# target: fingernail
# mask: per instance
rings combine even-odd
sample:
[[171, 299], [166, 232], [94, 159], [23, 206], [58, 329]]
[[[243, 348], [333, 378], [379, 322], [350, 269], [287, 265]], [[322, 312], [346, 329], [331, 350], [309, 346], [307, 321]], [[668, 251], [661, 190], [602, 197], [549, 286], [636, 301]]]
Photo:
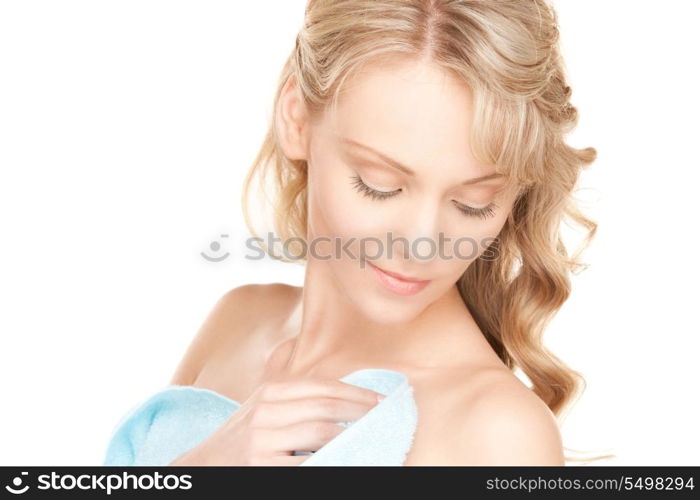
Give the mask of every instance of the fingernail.
[[377, 401], [380, 402], [384, 399], [385, 399], [385, 395], [379, 394], [377, 396]]

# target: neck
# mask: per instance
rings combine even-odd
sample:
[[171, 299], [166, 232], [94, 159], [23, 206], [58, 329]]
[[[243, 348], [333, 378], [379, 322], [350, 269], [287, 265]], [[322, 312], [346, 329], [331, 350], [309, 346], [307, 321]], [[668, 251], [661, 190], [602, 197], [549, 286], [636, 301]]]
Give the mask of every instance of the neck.
[[[321, 366], [331, 364], [339, 369], [347, 367], [421, 365], [439, 364], [445, 353], [436, 346], [462, 349], [464, 340], [470, 337], [465, 332], [466, 325], [475, 325], [455, 286], [408, 322], [387, 324], [375, 322], [363, 315], [331, 273], [329, 267], [322, 261], [308, 260], [301, 300], [297, 303], [284, 328], [293, 333], [291, 352], [283, 368], [284, 373], [290, 376], [309, 374], [319, 370]], [[477, 328], [476, 333], [484, 340]]]

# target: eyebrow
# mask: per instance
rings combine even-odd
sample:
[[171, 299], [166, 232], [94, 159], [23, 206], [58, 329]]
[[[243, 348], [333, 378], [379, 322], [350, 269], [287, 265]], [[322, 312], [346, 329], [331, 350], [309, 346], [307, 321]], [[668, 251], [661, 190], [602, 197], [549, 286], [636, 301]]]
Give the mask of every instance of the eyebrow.
[[[342, 143], [356, 149], [360, 149], [368, 152], [378, 157], [389, 165], [411, 176], [416, 176], [415, 171], [384, 154], [366, 145], [349, 138], [341, 137], [340, 139]], [[496, 172], [467, 180], [461, 183], [461, 185], [470, 185], [495, 178], [499, 178], [504, 177], [504, 175]]]

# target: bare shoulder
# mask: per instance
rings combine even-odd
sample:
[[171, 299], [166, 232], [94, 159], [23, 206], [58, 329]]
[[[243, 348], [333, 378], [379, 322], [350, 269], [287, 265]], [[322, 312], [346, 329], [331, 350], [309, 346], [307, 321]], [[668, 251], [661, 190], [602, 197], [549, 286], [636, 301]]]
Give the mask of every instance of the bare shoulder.
[[412, 460], [416, 463], [435, 465], [564, 465], [563, 445], [557, 420], [547, 405], [508, 369], [485, 369], [464, 377], [462, 382], [454, 383], [447, 393], [434, 386], [433, 394], [443, 393], [440, 397], [430, 397], [434, 408], [439, 408], [433, 423], [425, 433], [424, 440], [430, 443], [429, 451]]
[[171, 385], [193, 385], [202, 369], [215, 353], [227, 352], [245, 344], [247, 338], [259, 330], [264, 318], [271, 319], [270, 311], [281, 311], [281, 305], [288, 302], [298, 288], [281, 283], [247, 284], [236, 287], [226, 292], [218, 299], [189, 344], [171, 379]]

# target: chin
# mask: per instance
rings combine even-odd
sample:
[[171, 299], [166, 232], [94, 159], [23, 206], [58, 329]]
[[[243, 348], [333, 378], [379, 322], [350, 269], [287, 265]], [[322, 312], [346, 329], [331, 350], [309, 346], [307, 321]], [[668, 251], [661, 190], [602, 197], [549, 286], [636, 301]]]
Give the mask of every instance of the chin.
[[368, 293], [358, 298], [361, 309], [368, 320], [376, 323], [389, 325], [405, 323], [410, 321], [416, 318], [428, 304], [423, 301], [404, 297], [398, 297], [393, 300], [386, 297], [381, 297], [374, 293]]

